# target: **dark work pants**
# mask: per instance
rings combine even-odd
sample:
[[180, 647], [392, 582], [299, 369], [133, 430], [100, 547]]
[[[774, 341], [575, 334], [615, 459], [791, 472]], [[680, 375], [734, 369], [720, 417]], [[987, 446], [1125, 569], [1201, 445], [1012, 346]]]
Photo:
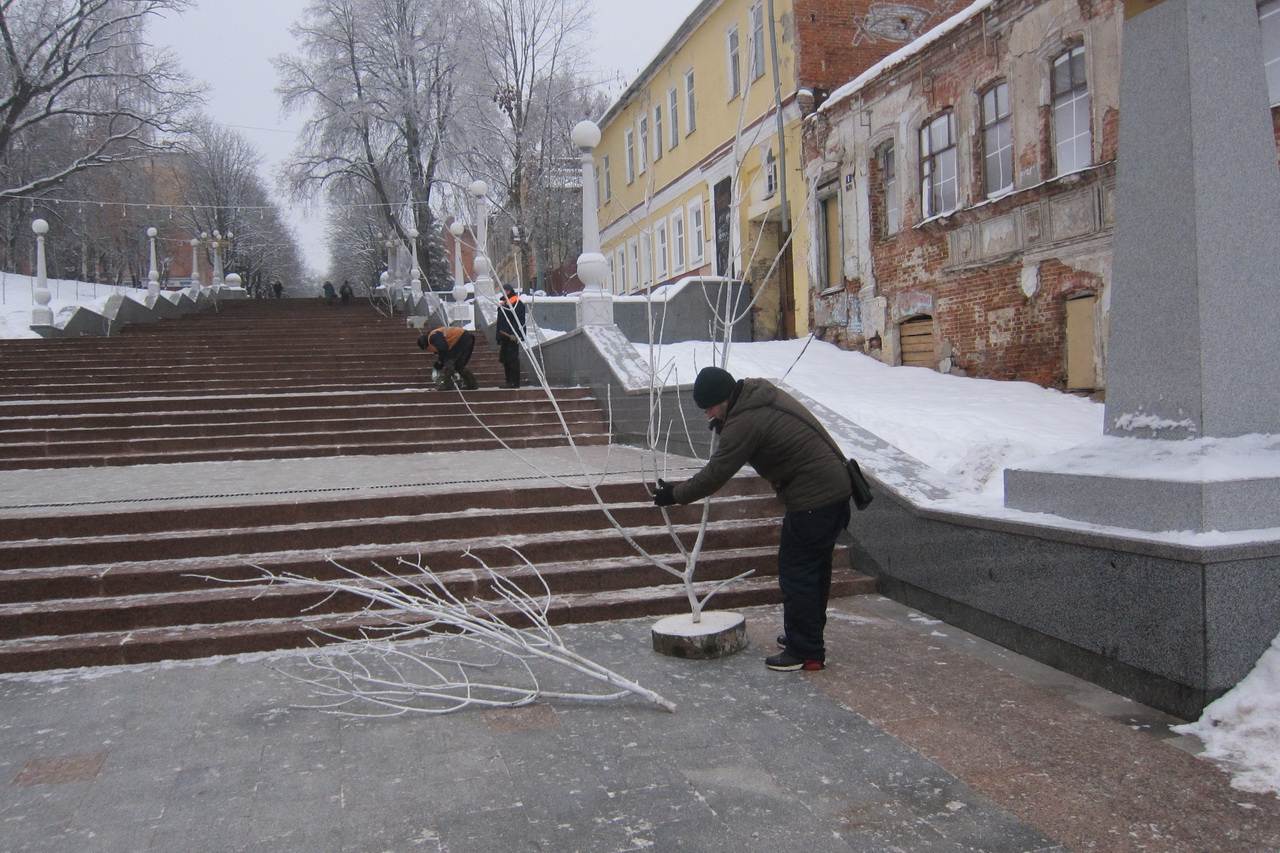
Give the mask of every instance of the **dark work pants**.
[[825, 660], [824, 632], [831, 579], [833, 550], [837, 537], [848, 525], [850, 518], [849, 499], [811, 510], [785, 513], [778, 556], [779, 579], [784, 605], [784, 629], [790, 654], [804, 659]]
[[520, 387], [520, 362], [519, 358], [520, 348], [519, 342], [506, 337], [499, 336], [499, 361], [504, 366], [505, 380], [507, 384], [513, 387]]

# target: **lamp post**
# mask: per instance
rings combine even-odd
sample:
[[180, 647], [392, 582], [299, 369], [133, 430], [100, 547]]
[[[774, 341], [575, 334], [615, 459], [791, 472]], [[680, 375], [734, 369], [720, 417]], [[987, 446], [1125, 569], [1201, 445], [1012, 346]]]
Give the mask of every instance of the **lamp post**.
[[199, 271], [199, 248], [200, 242], [199, 238], [192, 238], [189, 242], [192, 252], [191, 279], [193, 294], [198, 296], [201, 286]]
[[49, 305], [51, 295], [48, 289], [45, 254], [45, 235], [48, 231], [48, 223], [42, 219], [34, 219], [31, 226], [37, 242], [36, 279], [34, 297], [37, 304], [32, 310], [32, 326], [53, 326], [53, 312]]
[[487, 255], [487, 226], [488, 216], [487, 201], [488, 185], [482, 180], [477, 179], [470, 184], [468, 190], [475, 201], [475, 211], [478, 223], [475, 255], [473, 262], [475, 295], [477, 304], [492, 302], [496, 297], [494, 284], [490, 274], [493, 268]]
[[221, 232], [215, 229], [212, 233], [211, 247], [213, 252], [213, 266], [211, 280], [211, 287], [220, 288], [223, 283], [223, 271], [220, 250], [222, 243], [222, 237]]
[[412, 296], [417, 298], [422, 296], [422, 291], [421, 272], [418, 261], [417, 244], [419, 233], [416, 228], [410, 228], [408, 232], [411, 241], [412, 251], [411, 258], [410, 281]]
[[466, 292], [463, 271], [461, 247], [461, 237], [465, 230], [464, 224], [456, 220], [449, 225], [450, 232], [453, 237], [454, 251], [454, 285], [452, 291], [454, 302], [460, 304], [464, 303]]
[[149, 257], [148, 290], [147, 302], [149, 306], [154, 305], [160, 294], [159, 275], [156, 252], [156, 244], [157, 228], [149, 227], [146, 232], [149, 242]]
[[593, 151], [600, 141], [601, 133], [597, 125], [586, 119], [573, 128], [571, 136], [573, 143], [580, 151], [582, 173], [582, 205], [583, 249], [577, 261], [577, 275], [584, 285], [576, 306], [577, 326], [594, 325], [611, 325], [613, 321], [613, 306], [612, 295], [604, 286], [608, 276], [608, 264], [600, 249], [600, 238], [596, 206], [595, 175]]

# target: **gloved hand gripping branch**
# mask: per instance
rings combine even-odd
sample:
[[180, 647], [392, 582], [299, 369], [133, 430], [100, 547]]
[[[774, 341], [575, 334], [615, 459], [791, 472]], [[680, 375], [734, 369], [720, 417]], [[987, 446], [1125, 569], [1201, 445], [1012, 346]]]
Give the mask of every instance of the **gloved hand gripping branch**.
[[654, 505], [660, 507], [671, 506], [678, 503], [674, 497], [674, 485], [667, 482], [661, 479], [657, 479], [657, 488], [654, 494], [653, 501]]

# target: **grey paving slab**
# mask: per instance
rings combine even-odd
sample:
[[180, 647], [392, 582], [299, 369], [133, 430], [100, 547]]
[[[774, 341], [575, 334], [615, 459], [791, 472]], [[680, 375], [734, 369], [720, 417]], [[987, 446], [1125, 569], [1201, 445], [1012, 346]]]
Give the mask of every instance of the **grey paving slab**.
[[[352, 720], [298, 707], [311, 701], [304, 686], [281, 675], [301, 666], [300, 656], [286, 653], [160, 665], [0, 677], [0, 850], [370, 851], [764, 851], [1025, 851], [1058, 849], [1067, 840], [1033, 781], [1009, 790], [970, 765], [969, 756], [917, 740], [912, 722], [890, 707], [858, 710], [859, 684], [896, 671], [906, 691], [932, 675], [929, 656], [971, 662], [963, 674], [975, 696], [1017, 685], [1066, 721], [1124, 738], [1128, 752], [1146, 761], [1166, 754], [1215, 792], [1239, 801], [1218, 769], [1169, 746], [1165, 719], [1087, 685], [873, 596], [836, 602], [828, 635], [833, 665], [821, 674], [777, 674], [762, 667], [780, 616], [776, 607], [747, 609], [752, 648], [727, 660], [694, 662], [661, 657], [649, 650], [649, 619], [564, 627], [571, 646], [662, 693], [680, 706], [674, 715], [633, 700], [599, 706], [554, 702], [507, 710]], [[99, 766], [82, 779], [20, 784], [30, 762], [103, 753]], [[854, 658], [874, 641], [913, 652], [915, 660], [878, 660], [867, 670]], [[1184, 825], [1188, 816], [1172, 805], [1166, 813], [1140, 812], [1142, 820]], [[1130, 776], [1125, 785], [1152, 788], [1170, 781]], [[1249, 826], [1238, 837], [1267, 838], [1268, 827]], [[1099, 779], [1124, 779], [1114, 768], [1099, 768]], [[970, 715], [967, 707], [951, 707], [942, 714]], [[940, 695], [964, 695], [938, 683]], [[1045, 732], [1065, 725], [1046, 718]]]

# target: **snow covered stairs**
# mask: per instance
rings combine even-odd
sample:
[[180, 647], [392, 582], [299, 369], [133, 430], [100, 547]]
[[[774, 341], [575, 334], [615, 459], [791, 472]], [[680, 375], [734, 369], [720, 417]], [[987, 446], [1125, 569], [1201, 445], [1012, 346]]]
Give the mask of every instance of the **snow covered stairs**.
[[[515, 448], [565, 444], [560, 424], [544, 394], [536, 389], [504, 390], [496, 350], [481, 339], [471, 365], [482, 388], [465, 394], [435, 391], [429, 382], [430, 360], [416, 346], [417, 332], [406, 327], [402, 317], [384, 317], [365, 304], [328, 306], [315, 300], [251, 300], [224, 304], [219, 314], [205, 313], [127, 329], [117, 337], [0, 341], [0, 470], [195, 461], [381, 454], [498, 447], [498, 441], [477, 424], [475, 414]], [[556, 391], [577, 440], [583, 444], [607, 443], [605, 413], [585, 388]]]
[[[538, 565], [553, 593], [552, 621], [562, 623], [680, 612], [688, 607], [683, 587], [639, 555], [612, 528], [587, 491], [547, 485], [442, 494], [406, 494], [287, 503], [264, 500], [231, 506], [77, 514], [57, 520], [58, 538], [48, 539], [49, 519], [3, 518], [0, 526], [0, 672], [163, 660], [296, 647], [324, 641], [315, 628], [346, 636], [381, 620], [359, 612], [360, 599], [265, 583], [256, 566], [318, 579], [344, 575], [330, 560], [365, 575], [379, 572], [374, 563], [400, 575], [412, 571], [396, 559], [422, 557], [457, 596], [491, 597], [476, 558], [535, 592], [542, 588], [510, 546]], [[780, 506], [759, 478], [738, 478], [715, 500], [697, 576], [700, 586], [752, 569], [754, 575], [716, 594], [717, 607], [745, 606], [778, 601], [775, 554]], [[680, 559], [659, 514], [640, 484], [602, 485], [601, 493], [618, 522], [650, 553], [678, 566]], [[874, 581], [850, 571], [844, 551], [837, 553], [833, 596], [872, 591]], [[692, 544], [702, 509], [681, 506], [670, 513], [685, 544]]]

